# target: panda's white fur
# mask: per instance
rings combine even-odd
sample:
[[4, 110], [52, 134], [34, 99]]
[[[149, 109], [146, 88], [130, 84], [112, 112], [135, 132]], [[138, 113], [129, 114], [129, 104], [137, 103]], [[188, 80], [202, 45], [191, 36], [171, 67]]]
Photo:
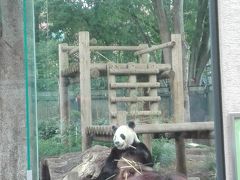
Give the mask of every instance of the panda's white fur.
[[116, 179], [115, 178], [115, 177], [120, 171], [118, 164], [119, 160], [123, 157], [130, 158], [137, 162], [144, 164], [151, 167], [153, 166], [153, 162], [150, 151], [148, 149], [144, 143], [141, 143], [137, 136], [137, 135], [134, 130], [135, 124], [133, 121], [129, 121], [128, 126], [124, 125], [123, 125], [119, 127], [113, 126], [112, 127], [114, 134], [113, 140], [114, 146], [111, 151], [111, 152], [107, 158], [103, 167], [100, 174], [96, 180]]
[[121, 125], [123, 126], [118, 127], [115, 132], [114, 134], [113, 141], [115, 147], [121, 150], [125, 149], [131, 146], [134, 142], [139, 143], [140, 141], [137, 136], [136, 132], [134, 131], [133, 127], [130, 127], [126, 125]]

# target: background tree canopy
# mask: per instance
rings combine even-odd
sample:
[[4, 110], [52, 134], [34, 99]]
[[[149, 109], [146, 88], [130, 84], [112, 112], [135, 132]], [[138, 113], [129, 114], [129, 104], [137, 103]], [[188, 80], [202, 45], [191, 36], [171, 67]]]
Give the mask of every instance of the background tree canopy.
[[[209, 44], [208, 4], [207, 0], [151, 0], [133, 0], [129, 1], [121, 0], [53, 0], [49, 1], [45, 0], [35, 0], [35, 14], [37, 54], [38, 84], [38, 90], [43, 91], [47, 91], [57, 90], [58, 60], [57, 44], [61, 42], [65, 42], [69, 44], [76, 44], [78, 31], [89, 31], [92, 38], [97, 39], [97, 43], [103, 45], [109, 45], [113, 44], [124, 45], [137, 45], [142, 43], [146, 43], [150, 46], [156, 44], [169, 41], [171, 33], [180, 33], [184, 35], [184, 42], [186, 45], [185, 69], [190, 69], [187, 78], [188, 85], [199, 85], [209, 83], [206, 80], [202, 81], [203, 77], [202, 75], [210, 57]], [[168, 51], [156, 55], [155, 60], [169, 62], [171, 58]], [[132, 56], [128, 54], [120, 54], [110, 55], [106, 53], [105, 56], [126, 61]]]

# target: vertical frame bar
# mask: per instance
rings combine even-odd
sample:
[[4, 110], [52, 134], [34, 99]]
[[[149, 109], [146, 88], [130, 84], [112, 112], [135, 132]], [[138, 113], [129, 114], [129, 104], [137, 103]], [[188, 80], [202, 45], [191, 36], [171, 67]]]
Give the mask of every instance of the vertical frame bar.
[[220, 67], [220, 63], [219, 58], [220, 60], [219, 51], [219, 41], [218, 36], [219, 38], [218, 25], [218, 11], [217, 0], [211, 0], [209, 1], [210, 26], [211, 48], [212, 69], [213, 77], [213, 90], [214, 110], [214, 125], [215, 131], [216, 157], [217, 175], [217, 179], [220, 180], [225, 180], [226, 178], [225, 170], [224, 149], [223, 128], [222, 107], [222, 97], [221, 88]]
[[232, 129], [231, 133], [229, 134], [229, 138], [230, 148], [232, 151], [232, 156], [236, 158], [233, 158], [232, 166], [234, 167], [233, 169], [233, 173], [232, 177], [237, 180], [238, 179], [240, 179], [240, 153], [239, 155], [240, 147], [240, 113], [229, 113], [228, 120], [229, 118], [230, 128], [231, 129]]

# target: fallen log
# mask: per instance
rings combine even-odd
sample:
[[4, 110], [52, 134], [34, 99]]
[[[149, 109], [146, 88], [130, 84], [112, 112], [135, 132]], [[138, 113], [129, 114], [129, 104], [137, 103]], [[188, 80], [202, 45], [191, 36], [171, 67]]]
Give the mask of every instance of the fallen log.
[[104, 164], [105, 160], [110, 153], [110, 148], [103, 146], [96, 145], [83, 152], [68, 153], [60, 156], [58, 157], [52, 157], [46, 158], [41, 161], [41, 179], [44, 180], [80, 180], [95, 179], [99, 175], [102, 168]]

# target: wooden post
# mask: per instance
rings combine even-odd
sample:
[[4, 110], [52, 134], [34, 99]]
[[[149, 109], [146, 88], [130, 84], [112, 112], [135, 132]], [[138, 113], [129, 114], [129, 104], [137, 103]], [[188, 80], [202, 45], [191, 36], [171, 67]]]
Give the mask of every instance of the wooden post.
[[69, 123], [69, 108], [68, 91], [68, 80], [67, 78], [62, 76], [61, 71], [69, 67], [68, 55], [66, 51], [64, 52], [62, 49], [68, 45], [65, 43], [63, 44], [59, 44], [59, 85], [59, 92], [60, 110], [60, 130], [62, 138], [62, 140], [64, 144], [68, 144], [67, 131], [68, 131]]
[[[144, 144], [148, 147], [148, 148], [152, 153], [152, 134], [143, 134], [143, 136], [142, 136]], [[139, 63], [146, 63], [146, 65], [149, 61], [149, 54], [147, 53], [145, 54], [143, 54], [139, 56]], [[139, 46], [142, 48], [148, 48], [148, 45], [146, 44], [140, 44]]]
[[111, 122], [109, 123], [113, 125], [115, 124], [116, 126], [117, 122], [117, 104], [111, 102], [111, 98], [115, 98], [116, 96], [116, 90], [111, 88], [111, 84], [116, 82], [116, 78], [115, 75], [110, 73], [110, 70], [115, 68], [114, 64], [112, 63], [108, 63], [107, 68], [108, 84], [108, 91], [109, 95], [108, 99], [109, 115], [109, 119]]
[[118, 111], [117, 114], [117, 124], [115, 125], [121, 126], [119, 125], [123, 125], [127, 123], [127, 112], [125, 111]]
[[[159, 111], [159, 106], [158, 102], [154, 101], [156, 102], [151, 102], [150, 106], [150, 110], [153, 111]], [[157, 89], [158, 88], [151, 88], [149, 94], [150, 98], [152, 95], [152, 97], [156, 97], [158, 96]], [[157, 76], [155, 75], [149, 75], [149, 82], [152, 83], [157, 83]], [[155, 63], [151, 63], [148, 68], [151, 69], [155, 69], [157, 68]]]
[[91, 61], [90, 57], [89, 40], [89, 32], [85, 31], [81, 32], [79, 32], [79, 62], [80, 68], [79, 66], [80, 72], [80, 89], [81, 109], [81, 123], [82, 143], [82, 151], [83, 151], [90, 147], [91, 142], [86, 132], [86, 127], [92, 125], [92, 121], [91, 100], [91, 86], [90, 69]]
[[[134, 112], [138, 111], [138, 107], [136, 106], [138, 106], [137, 102], [130, 102], [129, 105], [129, 112]], [[129, 77], [128, 82], [131, 83], [135, 83], [137, 82], [137, 78], [135, 74], [133, 74], [129, 75]], [[137, 97], [137, 93], [138, 93], [136, 89], [137, 88], [130, 88], [129, 97]], [[134, 63], [128, 63], [128, 66], [129, 70], [134, 72], [135, 68], [135, 67]], [[136, 119], [136, 117], [132, 117], [135, 119]]]
[[[174, 117], [174, 122], [176, 123], [180, 123], [185, 121], [184, 112], [185, 112], [184, 107], [184, 98], [183, 77], [183, 71], [182, 50], [182, 44], [181, 35], [179, 34], [172, 34], [171, 39], [171, 40], [175, 42], [175, 46], [172, 49], [172, 68], [175, 73], [175, 75], [172, 84], [173, 105]], [[186, 164], [185, 151], [185, 145], [184, 138], [180, 136], [175, 138], [176, 153], [176, 157], [177, 161], [176, 166], [177, 171], [186, 174], [187, 172]]]

